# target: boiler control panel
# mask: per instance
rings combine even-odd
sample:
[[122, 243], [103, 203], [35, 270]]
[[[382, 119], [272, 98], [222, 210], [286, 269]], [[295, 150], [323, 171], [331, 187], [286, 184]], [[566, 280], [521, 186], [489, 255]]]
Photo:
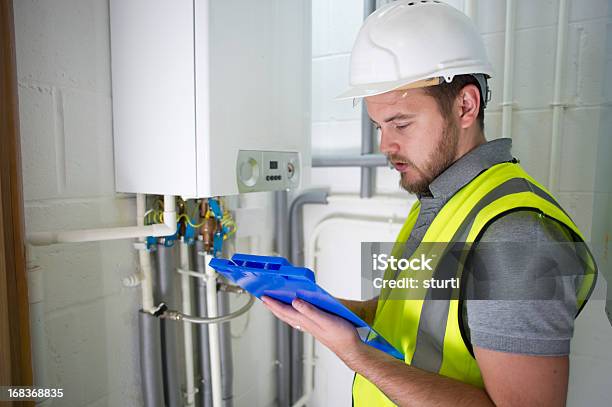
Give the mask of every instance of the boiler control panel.
[[237, 182], [239, 193], [263, 191], [268, 191], [297, 188], [300, 183], [300, 161], [298, 152], [263, 151], [249, 150], [239, 150], [236, 166]]

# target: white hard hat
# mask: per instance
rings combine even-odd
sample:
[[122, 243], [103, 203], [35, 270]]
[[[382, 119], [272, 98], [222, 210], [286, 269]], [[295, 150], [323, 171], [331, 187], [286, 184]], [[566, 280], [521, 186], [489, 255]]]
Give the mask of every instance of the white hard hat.
[[481, 88], [483, 104], [489, 97], [485, 78], [492, 76], [493, 70], [487, 56], [483, 41], [475, 25], [466, 15], [451, 6], [436, 0], [417, 1], [399, 0], [388, 4], [372, 13], [366, 20], [360, 30], [352, 50], [350, 62], [350, 88], [336, 98], [345, 99], [372, 96], [394, 90], [428, 86], [438, 84], [441, 80], [452, 81], [454, 76], [464, 74], [475, 74]]

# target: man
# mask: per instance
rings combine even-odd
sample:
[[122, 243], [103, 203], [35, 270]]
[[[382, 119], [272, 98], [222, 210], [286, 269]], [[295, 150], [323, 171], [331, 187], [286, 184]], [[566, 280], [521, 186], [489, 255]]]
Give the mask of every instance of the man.
[[[577, 227], [547, 191], [530, 177], [510, 154], [511, 140], [495, 140], [487, 143], [483, 132], [484, 111], [488, 97], [487, 79], [492, 73], [480, 35], [466, 16], [449, 6], [436, 1], [396, 1], [376, 11], [367, 19], [358, 36], [351, 57], [351, 88], [344, 97], [365, 97], [368, 114], [380, 132], [380, 149], [400, 173], [400, 186], [419, 197], [397, 239], [398, 245], [409, 256], [429, 242], [467, 244], [469, 254], [455, 273], [459, 276], [465, 265], [465, 277], [501, 283], [502, 291], [487, 286], [489, 301], [477, 301], [466, 295], [463, 282], [461, 298], [432, 296], [432, 291], [422, 300], [389, 300], [397, 290], [383, 290], [380, 297], [365, 302], [341, 300], [405, 355], [402, 361], [363, 343], [351, 324], [298, 299], [289, 306], [265, 297], [263, 302], [279, 319], [308, 332], [335, 353], [356, 374], [353, 386], [353, 401], [355, 406], [492, 406], [561, 406], [565, 404], [569, 371], [568, 354], [574, 319], [586, 301], [594, 283], [595, 265]], [[572, 278], [562, 297], [548, 301], [520, 295], [532, 291], [530, 285], [543, 275], [561, 277], [566, 269], [585, 278]], [[526, 256], [517, 256], [505, 242], [531, 242], [539, 248]], [[503, 301], [496, 297], [500, 292], [512, 294]], [[434, 276], [446, 272], [440, 267], [434, 271]], [[528, 278], [510, 278], [518, 274]]]

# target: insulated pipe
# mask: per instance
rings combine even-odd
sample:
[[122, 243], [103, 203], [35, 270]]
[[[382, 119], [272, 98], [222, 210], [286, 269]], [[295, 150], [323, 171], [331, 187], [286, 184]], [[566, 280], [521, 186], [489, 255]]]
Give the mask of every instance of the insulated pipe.
[[[365, 99], [363, 99], [362, 102], [361, 127], [361, 155], [374, 153], [374, 126], [370, 120], [367, 110]], [[374, 194], [375, 184], [375, 177], [376, 173], [375, 169], [368, 166], [361, 166], [360, 195], [363, 198], [370, 198]], [[376, 10], [376, 0], [364, 0], [363, 20], [365, 19]]]
[[364, 22], [366, 18], [376, 10], [376, 0], [364, 0], [363, 18]]
[[[303, 206], [307, 204], [327, 204], [328, 190], [311, 190], [303, 193], [293, 200], [289, 212], [289, 219], [291, 243], [291, 256], [290, 260], [294, 265], [299, 266], [304, 265], [303, 224]], [[303, 354], [304, 336], [302, 332], [293, 328], [291, 331], [291, 390], [291, 400], [292, 404], [296, 402], [304, 391], [303, 386], [303, 365], [302, 356]]]
[[160, 237], [172, 235], [176, 233], [177, 221], [175, 205], [175, 197], [171, 195], [164, 195], [164, 223], [145, 226], [138, 226], [96, 229], [91, 229], [64, 231], [36, 232], [28, 235], [28, 242], [33, 245], [40, 246], [62, 243], [72, 243], [135, 238], [150, 236]]
[[[231, 341], [231, 326], [229, 321], [220, 324], [219, 328], [220, 338], [221, 373], [222, 385], [222, 398], [224, 407], [233, 407], [233, 363]], [[219, 291], [218, 294], [218, 306], [220, 315], [227, 315], [230, 313], [229, 298], [229, 292]]]
[[[213, 407], [222, 407], [221, 370], [219, 332], [219, 323], [208, 324], [209, 334], [209, 342], [211, 369], [211, 381], [212, 389]], [[205, 260], [206, 280], [206, 286], [207, 296], [206, 296], [208, 316], [210, 318], [218, 317], [217, 288], [217, 280], [216, 271], [208, 264], [213, 256], [203, 252]]]
[[303, 224], [303, 206], [307, 204], [328, 204], [327, 198], [330, 192], [326, 189], [314, 189], [305, 192], [295, 198], [292, 202], [289, 213], [289, 219], [291, 243], [291, 255], [290, 260], [294, 265], [299, 266], [304, 264]]
[[[151, 256], [144, 244], [145, 240], [144, 237], [140, 237], [139, 240], [142, 246], [138, 248], [139, 263], [141, 274], [140, 278], [142, 301], [142, 309], [146, 312], [151, 313], [154, 309], [153, 288], [151, 262]], [[137, 227], [144, 227], [144, 218], [146, 210], [146, 195], [142, 194], [136, 194], [137, 212]]]
[[164, 407], [163, 381], [161, 353], [160, 350], [160, 318], [142, 310], [139, 313], [139, 322], [140, 344], [139, 348], [140, 354], [140, 373], [144, 407]]
[[[195, 406], [195, 395], [196, 391], [195, 386], [194, 360], [193, 345], [193, 335], [191, 323], [183, 323], [184, 348], [186, 385], [186, 407], [191, 407]], [[182, 313], [189, 315], [193, 314], [192, 313], [191, 286], [190, 281], [190, 276], [185, 274], [181, 274]], [[180, 263], [181, 268], [185, 270], [189, 270], [189, 247], [182, 238], [179, 243]]]
[[312, 159], [312, 167], [385, 167], [389, 165], [386, 155], [380, 154], [365, 154], [363, 155], [356, 155], [352, 156], [350, 155], [328, 156], [314, 156]]
[[[408, 201], [404, 198], [399, 197], [378, 195], [369, 200], [363, 200], [355, 194], [344, 194], [340, 195], [329, 195], [327, 199], [329, 204], [350, 205], [360, 205], [364, 208], [371, 208], [374, 210], [378, 209], [382, 205], [398, 205], [403, 208], [407, 206], [408, 210], [414, 202], [406, 204]], [[416, 203], [416, 198], [413, 199]]]
[[[369, 217], [362, 219], [355, 215], [339, 213], [328, 217], [317, 225], [313, 231], [306, 247], [305, 266], [316, 272], [314, 267], [316, 254], [316, 244], [323, 228], [330, 225], [337, 223], [339, 228], [343, 226], [342, 222], [350, 222], [360, 226], [369, 227], [382, 224], [388, 225], [391, 221], [387, 218], [375, 218]], [[299, 407], [306, 406], [313, 393], [314, 383], [315, 354], [314, 349], [315, 344], [314, 339], [311, 335], [305, 333], [304, 356], [304, 379], [303, 383], [304, 393], [300, 399], [294, 403], [292, 407]], [[336, 197], [330, 196], [328, 201], [334, 201]], [[401, 228], [402, 223], [394, 223]], [[340, 198], [344, 201], [344, 197]]]
[[[291, 358], [290, 347], [291, 329], [289, 325], [275, 317], [275, 332], [277, 356], [277, 365], [276, 386], [278, 407], [286, 407], [290, 406], [291, 398]], [[278, 255], [287, 258], [289, 257], [289, 234], [288, 211], [288, 192], [285, 190], [274, 192], [275, 218], [275, 249]]]
[[[371, 154], [374, 149], [374, 126], [371, 122], [367, 111], [365, 99], [362, 102], [362, 121], [361, 125], [362, 129], [362, 134], [361, 151], [362, 155]], [[374, 194], [375, 178], [376, 173], [375, 169], [369, 166], [361, 166], [360, 194], [361, 198], [370, 198]]]
[[[198, 332], [198, 361], [201, 377], [201, 386], [199, 394], [200, 407], [208, 407], [212, 406], [212, 392], [210, 368], [210, 361], [209, 338], [208, 327], [204, 324], [199, 324], [196, 328]], [[208, 315], [206, 303], [206, 283], [204, 278], [198, 278], [196, 285], [196, 299], [197, 315], [204, 317]], [[204, 245], [202, 241], [196, 241], [196, 249], [195, 262], [197, 271], [203, 274], [206, 274], [205, 257], [196, 254], [204, 251]]]
[[[167, 407], [181, 407], [178, 360], [176, 354], [178, 347], [177, 332], [176, 325], [169, 321], [161, 320], [162, 337], [162, 359], [165, 400]], [[158, 282], [160, 299], [170, 307], [176, 307], [175, 289], [173, 282], [174, 271], [176, 267], [173, 247], [168, 248], [160, 244], [157, 249], [158, 269]]]
[[563, 110], [566, 106], [562, 101], [562, 82], [564, 74], [566, 47], [568, 24], [568, 0], [560, 0], [559, 5], [555, 67], [554, 78], [554, 86], [552, 108], [553, 108], [552, 131], [551, 149], [549, 165], [549, 175], [548, 186], [550, 191], [555, 194], [559, 187], [559, 172], [560, 150], [562, 131]]
[[302, 356], [304, 353], [304, 333], [296, 329], [291, 328], [291, 356], [290, 360], [291, 366], [291, 404], [293, 404], [300, 398], [304, 391], [303, 386], [303, 363]]
[[477, 7], [476, 0], [464, 0], [464, 14], [466, 14], [476, 25], [477, 15]]
[[502, 107], [502, 138], [511, 138], [512, 134], [513, 89], [514, 75], [514, 41], [515, 19], [515, 0], [506, 0], [506, 12], [505, 35], [504, 70], [503, 98]]
[[282, 191], [274, 191], [275, 202], [274, 203], [276, 216], [275, 223], [275, 249], [279, 256], [289, 257], [289, 225], [288, 221], [289, 217], [288, 192], [284, 190]]

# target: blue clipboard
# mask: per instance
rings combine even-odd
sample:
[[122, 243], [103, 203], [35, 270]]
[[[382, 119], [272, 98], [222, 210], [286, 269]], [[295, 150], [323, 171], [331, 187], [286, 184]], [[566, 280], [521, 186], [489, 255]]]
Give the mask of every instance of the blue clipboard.
[[355, 326], [360, 337], [365, 343], [398, 359], [404, 360], [403, 354], [396, 349], [386, 340], [365, 322], [317, 284], [312, 270], [304, 267], [295, 267], [286, 259], [282, 257], [250, 255], [237, 253], [232, 256], [231, 260], [219, 258], [212, 258], [209, 265], [226, 278], [244, 289], [259, 299], [264, 295], [289, 304], [296, 298], [304, 300], [323, 310], [348, 320]]

